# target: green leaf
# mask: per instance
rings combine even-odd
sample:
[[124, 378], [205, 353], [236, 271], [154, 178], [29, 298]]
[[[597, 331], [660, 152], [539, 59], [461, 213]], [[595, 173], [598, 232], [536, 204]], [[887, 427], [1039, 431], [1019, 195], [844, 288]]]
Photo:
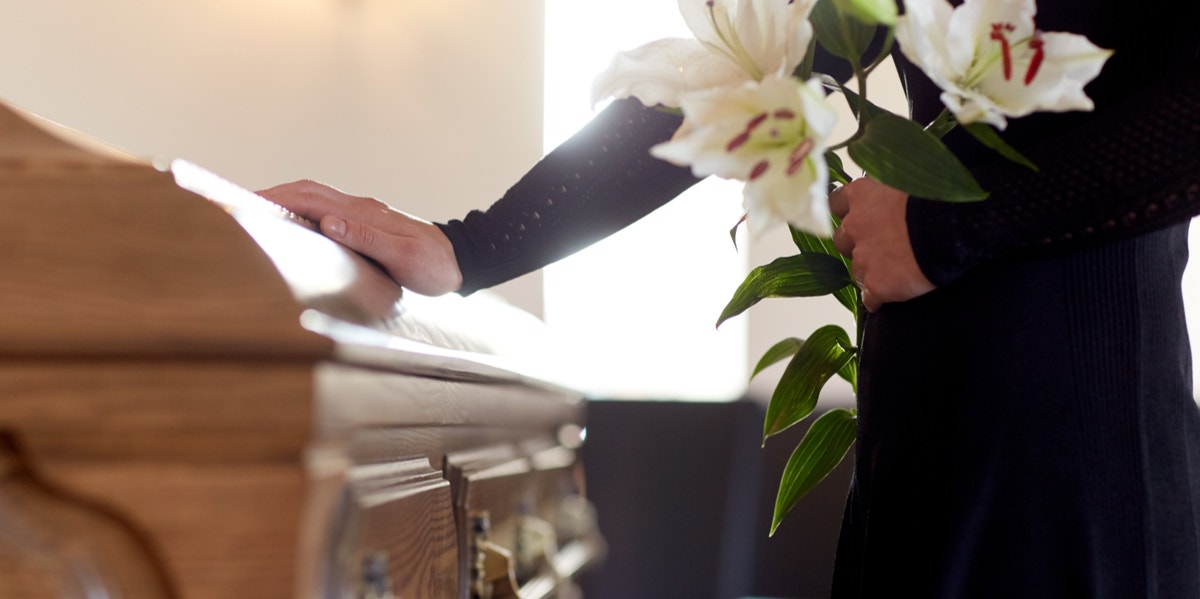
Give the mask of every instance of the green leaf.
[[850, 15], [864, 24], [869, 25], [879, 25], [892, 26], [896, 24], [898, 13], [896, 2], [892, 0], [837, 0], [837, 8], [844, 14]]
[[852, 159], [866, 170], [870, 176], [888, 185], [917, 197], [956, 202], [981, 200], [987, 197], [987, 193], [981, 189], [969, 172], [945, 145], [915, 122], [889, 113], [875, 115], [867, 122], [862, 136], [850, 142], [848, 149]]
[[875, 32], [875, 27], [867, 25], [856, 19], [848, 19], [839, 13], [837, 3], [842, 0], [819, 0], [812, 12], [810, 17], [818, 43], [832, 54], [848, 60], [855, 65], [860, 65], [862, 56], [868, 47]]
[[985, 123], [977, 122], [964, 125], [964, 129], [986, 146], [992, 149], [1008, 160], [1024, 166], [1035, 172], [1039, 171], [1038, 167], [1013, 147], [1007, 144], [993, 128]]
[[731, 229], [730, 228], [729, 234], [735, 250], [737, 249], [737, 231], [740, 226], [746, 221], [747, 217], [746, 215], [743, 215]]
[[743, 312], [764, 298], [775, 297], [814, 297], [829, 294], [852, 283], [849, 272], [841, 261], [831, 256], [816, 253], [779, 258], [769, 264], [753, 269], [735, 292], [732, 298], [722, 312], [717, 322], [718, 327], [726, 320]]
[[826, 325], [813, 333], [802, 345], [789, 363], [775, 389], [767, 409], [763, 435], [764, 440], [785, 430], [808, 416], [816, 405], [820, 390], [831, 377], [845, 366], [855, 356], [848, 334], [838, 325]]
[[[794, 243], [802, 253], [819, 253], [835, 257], [845, 265], [847, 272], [851, 272], [850, 259], [844, 256], [836, 249], [831, 238], [819, 237], [793, 227], [789, 227]], [[845, 286], [832, 293], [836, 299], [846, 308], [855, 313], [858, 300], [858, 289], [853, 286]], [[839, 224], [835, 216], [835, 228]]]
[[851, 384], [854, 393], [857, 394], [858, 359], [852, 359], [840, 370], [838, 372], [838, 376]]
[[948, 133], [958, 126], [957, 119], [948, 108], [943, 108], [941, 112], [925, 128], [926, 131], [939, 139], [943, 139]]
[[793, 76], [801, 81], [806, 81], [811, 78], [815, 55], [816, 38], [814, 37], [809, 42], [808, 48], [804, 57], [799, 65], [793, 70]]
[[[860, 95], [843, 85], [837, 84], [836, 88], [840, 91], [847, 97], [847, 101], [856, 119], [868, 121], [880, 115], [885, 114], [891, 115], [895, 114], [867, 100], [864, 102], [860, 100]], [[859, 114], [859, 107], [863, 108], [862, 115]]]
[[830, 174], [831, 179], [845, 185], [850, 182], [851, 178], [846, 172], [842, 161], [839, 155], [835, 152], [831, 150], [825, 153], [825, 157]]
[[834, 409], [826, 413], [815, 421], [793, 453], [785, 467], [777, 494], [770, 534], [773, 535], [785, 516], [797, 502], [821, 481], [842, 461], [855, 440], [856, 426], [856, 415], [852, 410]]
[[793, 337], [782, 340], [773, 346], [764, 354], [755, 367], [750, 377], [751, 380], [759, 373], [767, 368], [784, 359], [792, 357], [802, 346], [805, 340]]
[[820, 253], [835, 257], [848, 265], [848, 260], [838, 252], [830, 237], [820, 237], [794, 227], [789, 227], [792, 239], [797, 248], [803, 253]]

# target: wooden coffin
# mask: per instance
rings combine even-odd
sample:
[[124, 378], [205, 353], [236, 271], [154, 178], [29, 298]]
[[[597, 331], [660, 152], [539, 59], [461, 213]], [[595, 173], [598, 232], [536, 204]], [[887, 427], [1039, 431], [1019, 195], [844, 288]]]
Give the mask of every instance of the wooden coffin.
[[0, 399], [0, 598], [364, 598], [574, 597], [573, 574], [601, 557], [604, 548], [584, 493], [576, 450], [582, 439], [585, 406], [579, 393], [546, 381], [553, 379], [540, 322], [488, 298], [433, 299], [407, 296], [373, 263], [318, 234], [309, 223], [185, 161], [161, 169], [11, 107], [0, 105]]

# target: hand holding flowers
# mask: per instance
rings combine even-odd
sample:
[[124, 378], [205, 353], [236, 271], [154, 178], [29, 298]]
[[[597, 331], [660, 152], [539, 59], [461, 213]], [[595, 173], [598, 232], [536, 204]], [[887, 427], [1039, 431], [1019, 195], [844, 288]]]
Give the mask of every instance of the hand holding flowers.
[[[866, 309], [915, 296], [932, 288], [917, 266], [902, 222], [907, 196], [946, 201], [978, 201], [988, 195], [939, 138], [957, 125], [1007, 159], [1037, 169], [1000, 138], [1008, 120], [1039, 111], [1091, 110], [1084, 86], [1096, 76], [1111, 53], [1072, 33], [1042, 32], [1035, 27], [1035, 0], [966, 0], [955, 8], [945, 0], [904, 0], [905, 13], [898, 16], [894, 0], [679, 0], [680, 9], [696, 39], [660, 40], [618, 55], [592, 88], [595, 98], [636, 96], [646, 105], [682, 110], [684, 121], [671, 140], [652, 149], [652, 155], [690, 168], [698, 176], [714, 175], [744, 181], [743, 200], [748, 226], [755, 236], [786, 221], [800, 253], [752, 270], [720, 316], [718, 324], [766, 298], [831, 295], [855, 314], [859, 329], [855, 339], [835, 325], [820, 328], [807, 339], [785, 339], [766, 353], [754, 372], [785, 359], [790, 360], [768, 407], [763, 440], [811, 415], [822, 387], [835, 373], [856, 385], [858, 351]], [[790, 508], [843, 458], [855, 438], [854, 410], [830, 410], [812, 425], [785, 468], [777, 498], [772, 532]], [[880, 108], [869, 101], [867, 83], [873, 71], [890, 52], [893, 43], [942, 90], [943, 113], [924, 126]], [[847, 62], [854, 76], [855, 89], [813, 70], [814, 45]], [[835, 118], [826, 93], [842, 93], [858, 123], [848, 140], [831, 140]], [[836, 150], [843, 150], [871, 178], [851, 181]], [[830, 199], [831, 180], [843, 186]]]
[[864, 307], [870, 312], [878, 310], [883, 303], [905, 301], [932, 291], [934, 286], [921, 271], [913, 251], [906, 224], [907, 195], [870, 178], [858, 178], [830, 193], [829, 202], [832, 213], [842, 221], [833, 236], [833, 244], [843, 256], [852, 256], [852, 277], [860, 291]]

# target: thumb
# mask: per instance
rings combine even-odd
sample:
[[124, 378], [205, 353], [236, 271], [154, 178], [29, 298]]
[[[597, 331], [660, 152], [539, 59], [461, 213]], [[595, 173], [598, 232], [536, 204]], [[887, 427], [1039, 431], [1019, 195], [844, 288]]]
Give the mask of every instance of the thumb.
[[383, 235], [376, 229], [360, 221], [346, 220], [336, 216], [326, 215], [320, 222], [321, 232], [330, 238], [337, 241], [362, 254], [375, 258], [383, 248], [376, 247], [381, 243]]

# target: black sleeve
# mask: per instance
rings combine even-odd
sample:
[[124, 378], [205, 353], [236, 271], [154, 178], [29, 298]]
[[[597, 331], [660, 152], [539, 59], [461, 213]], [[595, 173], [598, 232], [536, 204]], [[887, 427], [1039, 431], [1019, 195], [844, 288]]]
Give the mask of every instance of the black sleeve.
[[670, 138], [681, 122], [681, 117], [642, 105], [636, 98], [614, 101], [581, 130], [546, 156], [486, 211], [472, 211], [463, 218], [439, 225], [453, 244], [464, 281], [459, 293], [465, 295], [541, 268], [615, 232], [660, 207], [698, 181], [688, 170], [650, 156], [649, 148]]
[[907, 218], [914, 251], [924, 273], [935, 284], [944, 285], [980, 263], [1024, 252], [1048, 251], [1129, 237], [1185, 221], [1200, 212], [1200, 62], [1193, 61], [1171, 71], [1071, 131], [1024, 150], [1027, 156], [1041, 168], [1038, 173], [1006, 161], [994, 161], [971, 170], [983, 188], [991, 193], [989, 198], [978, 203], [956, 204], [915, 199], [909, 202]]
[[[462, 219], [438, 224], [453, 244], [464, 283], [459, 293], [465, 295], [531, 272], [567, 256], [627, 226], [679, 195], [699, 180], [689, 170], [652, 157], [649, 148], [671, 138], [683, 118], [655, 108], [647, 108], [634, 98], [615, 101], [580, 131], [546, 156], [486, 211], [472, 211]], [[817, 47], [813, 68], [845, 82], [851, 75], [848, 63]], [[864, 56], [875, 56], [882, 44], [883, 35], [879, 31]]]

